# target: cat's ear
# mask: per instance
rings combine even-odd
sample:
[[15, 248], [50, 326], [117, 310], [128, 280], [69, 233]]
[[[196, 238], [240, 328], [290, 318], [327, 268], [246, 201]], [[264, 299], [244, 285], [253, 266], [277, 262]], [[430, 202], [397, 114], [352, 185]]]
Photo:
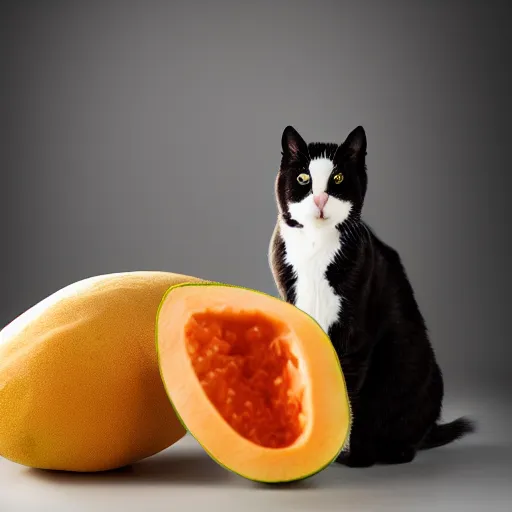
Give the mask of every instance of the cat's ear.
[[344, 142], [340, 147], [341, 151], [339, 152], [344, 154], [344, 156], [354, 161], [358, 161], [365, 158], [367, 147], [366, 133], [362, 126], [358, 126], [349, 134]]
[[307, 158], [308, 152], [308, 148], [306, 143], [299, 133], [291, 126], [287, 126], [283, 131], [281, 144], [282, 144], [283, 155], [293, 160], [297, 160], [301, 158]]

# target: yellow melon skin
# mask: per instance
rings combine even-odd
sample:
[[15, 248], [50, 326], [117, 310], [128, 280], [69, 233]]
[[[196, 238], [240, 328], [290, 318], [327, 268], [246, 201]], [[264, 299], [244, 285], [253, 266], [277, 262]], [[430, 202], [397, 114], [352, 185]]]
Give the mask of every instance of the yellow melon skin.
[[155, 318], [161, 300], [168, 287], [185, 282], [202, 282], [200, 278], [164, 272], [141, 271], [110, 274], [92, 277], [63, 288], [29, 309], [0, 331], [0, 455], [22, 465], [36, 468], [82, 472], [102, 471], [122, 467], [154, 454], [170, 446], [186, 434], [168, 399], [160, 377], [155, 345]]

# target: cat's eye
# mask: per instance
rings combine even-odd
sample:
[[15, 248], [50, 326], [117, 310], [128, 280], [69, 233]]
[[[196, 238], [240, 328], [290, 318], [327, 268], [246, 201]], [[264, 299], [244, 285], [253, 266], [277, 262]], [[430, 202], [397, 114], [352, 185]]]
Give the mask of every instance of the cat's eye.
[[344, 179], [344, 177], [342, 173], [337, 173], [339, 174], [334, 175], [333, 180], [336, 185], [339, 185]]
[[310, 175], [306, 173], [302, 173], [298, 175], [297, 180], [300, 183], [298, 184], [304, 185], [308, 184], [310, 180]]

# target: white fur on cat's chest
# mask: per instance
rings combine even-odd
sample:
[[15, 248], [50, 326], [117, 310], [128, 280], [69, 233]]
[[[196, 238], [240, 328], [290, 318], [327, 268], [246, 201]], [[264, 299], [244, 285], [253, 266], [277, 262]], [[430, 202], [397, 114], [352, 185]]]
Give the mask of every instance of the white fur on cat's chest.
[[338, 318], [341, 308], [341, 297], [336, 294], [326, 278], [326, 272], [328, 267], [333, 261], [336, 254], [341, 248], [339, 233], [335, 228], [320, 229], [316, 228], [293, 228], [282, 222], [280, 226], [280, 234], [285, 244], [286, 252], [285, 260], [294, 270], [296, 278], [295, 287], [295, 306], [310, 315], [318, 322], [325, 332], [335, 323]]

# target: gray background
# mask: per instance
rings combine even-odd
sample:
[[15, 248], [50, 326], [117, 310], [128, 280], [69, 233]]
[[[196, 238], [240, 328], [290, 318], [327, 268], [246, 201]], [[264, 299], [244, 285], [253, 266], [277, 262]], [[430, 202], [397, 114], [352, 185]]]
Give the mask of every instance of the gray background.
[[[274, 181], [280, 159], [280, 136], [286, 124], [293, 124], [306, 139], [341, 142], [352, 128], [362, 123], [368, 134], [369, 186], [364, 216], [382, 238], [400, 251], [429, 327], [447, 383], [447, 415], [472, 412], [483, 422], [472, 459], [463, 443], [422, 455], [417, 466], [392, 470], [397, 478], [385, 483], [399, 488], [408, 471], [420, 471], [417, 484], [431, 501], [412, 500], [415, 506], [432, 506], [432, 489], [421, 484], [458, 460], [449, 476], [463, 486], [441, 502], [452, 506], [477, 487], [464, 481], [459, 467], [471, 468], [481, 484], [496, 485], [512, 456], [501, 448], [500, 431], [509, 403], [511, 346], [508, 333], [511, 277], [508, 265], [511, 179], [509, 154], [511, 101], [509, 13], [506, 2], [485, 1], [409, 2], [275, 1], [244, 2], [226, 1], [95, 2], [15, 0], [1, 3], [0, 189], [1, 263], [0, 325], [4, 324], [58, 288], [90, 275], [138, 269], [169, 270], [277, 293], [267, 263], [267, 246], [275, 222]], [[351, 484], [365, 493], [364, 481], [336, 467]], [[55, 507], [54, 498], [28, 500], [26, 505]], [[4, 461], [0, 467], [18, 483], [16, 471]], [[385, 484], [374, 471], [373, 492]], [[492, 472], [479, 473], [479, 462], [488, 462]], [[20, 495], [0, 494], [0, 500], [18, 500]], [[481, 448], [488, 441], [494, 448]]]

